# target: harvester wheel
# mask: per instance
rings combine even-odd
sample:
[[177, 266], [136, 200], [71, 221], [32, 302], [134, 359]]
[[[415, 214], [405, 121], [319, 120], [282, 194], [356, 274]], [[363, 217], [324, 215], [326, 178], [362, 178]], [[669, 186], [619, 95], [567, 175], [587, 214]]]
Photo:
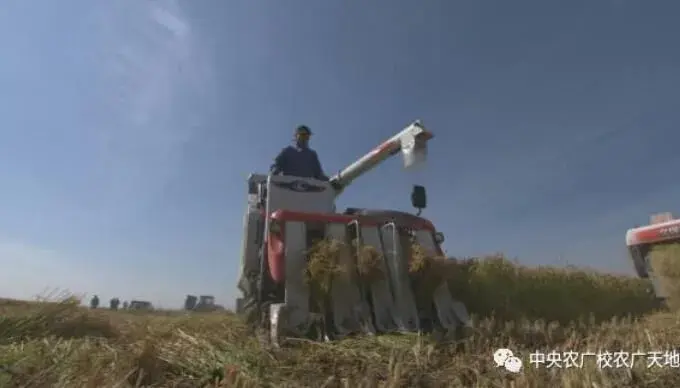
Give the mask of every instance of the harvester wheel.
[[272, 303], [271, 301], [265, 301], [259, 306], [258, 311], [258, 315], [256, 323], [254, 329], [256, 337], [262, 347], [269, 347], [271, 344], [271, 332], [270, 307]]
[[671, 307], [668, 302], [667, 298], [661, 297], [657, 297], [656, 300], [656, 305], [657, 309], [658, 309], [665, 312], [673, 310], [671, 308]]
[[244, 302], [243, 314], [245, 322], [248, 328], [251, 333], [255, 332], [267, 324], [268, 320], [268, 315], [270, 302], [259, 303], [254, 298], [250, 298]]
[[244, 307], [243, 312], [245, 320], [246, 325], [252, 330], [256, 327], [259, 321], [259, 313], [258, 309], [256, 305]]

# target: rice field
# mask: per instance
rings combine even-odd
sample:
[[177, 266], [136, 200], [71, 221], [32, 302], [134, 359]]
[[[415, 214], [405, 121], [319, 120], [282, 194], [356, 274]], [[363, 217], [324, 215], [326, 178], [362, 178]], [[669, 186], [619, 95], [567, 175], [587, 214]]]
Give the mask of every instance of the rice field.
[[[451, 290], [473, 313], [474, 327], [463, 340], [445, 342], [425, 335], [388, 335], [358, 337], [327, 343], [298, 339], [279, 349], [264, 347], [252, 336], [241, 318], [230, 312], [198, 313], [89, 310], [67, 300], [59, 303], [0, 302], [0, 387], [415, 387], [663, 387], [680, 386], [680, 313], [675, 311], [678, 298], [671, 296], [668, 308], [662, 308], [649, 291], [650, 283], [641, 279], [597, 273], [576, 269], [522, 267], [500, 256], [443, 263], [434, 259], [414, 260], [411, 271], [419, 276], [438, 276], [447, 281]], [[310, 256], [309, 280], [323, 293], [324, 279], [340, 270]], [[513, 373], [495, 364], [492, 356], [497, 348], [509, 348], [524, 364], [520, 373]], [[672, 289], [674, 273], [671, 269], [675, 246], [656, 254]], [[365, 252], [365, 277], [380, 276], [369, 271], [376, 255]], [[323, 256], [341, 249], [337, 247], [317, 250]], [[624, 355], [636, 356], [634, 365], [626, 364]]]

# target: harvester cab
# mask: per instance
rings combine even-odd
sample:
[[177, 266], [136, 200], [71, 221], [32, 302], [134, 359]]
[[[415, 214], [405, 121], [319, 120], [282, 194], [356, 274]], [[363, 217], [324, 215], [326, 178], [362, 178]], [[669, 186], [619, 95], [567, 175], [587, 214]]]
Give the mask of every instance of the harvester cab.
[[680, 242], [680, 219], [675, 219], [671, 213], [666, 212], [651, 215], [649, 225], [629, 229], [626, 234], [626, 243], [631, 260], [639, 277], [649, 279], [651, 283], [656, 297], [661, 300], [665, 300], [668, 296], [666, 290], [662, 287], [662, 283], [660, 278], [661, 274], [656, 274], [650, 261], [651, 252], [653, 248], [661, 246]]
[[[414, 186], [411, 197], [412, 205], [419, 210], [417, 215], [399, 211], [350, 208], [341, 213], [336, 213], [335, 198], [349, 185], [362, 175], [390, 157], [401, 153], [406, 168], [425, 162], [427, 155], [427, 142], [434, 136], [418, 122], [414, 122], [332, 177], [329, 182], [291, 176], [251, 174], [248, 180], [248, 206], [244, 221], [241, 272], [238, 286], [244, 296], [236, 301], [238, 312], [246, 312], [269, 329], [272, 339], [277, 339], [280, 332], [303, 336], [313, 323], [313, 308], [310, 303], [311, 291], [304, 278], [308, 250], [318, 239], [331, 239], [375, 248], [381, 256], [379, 265], [386, 276], [368, 286], [360, 284], [355, 275], [333, 278], [330, 294], [326, 331], [336, 338], [352, 333], [371, 333], [422, 330], [424, 319], [439, 328], [454, 329], [470, 324], [465, 306], [453, 298], [445, 281], [437, 288], [428, 306], [418, 306], [408, 272], [409, 251], [404, 242], [405, 234], [415, 240], [432, 255], [442, 255], [443, 234], [437, 232], [431, 222], [419, 216], [428, 203], [424, 186]], [[360, 246], [343, 253], [338, 260], [350, 268], [356, 268]], [[425, 310], [432, 312], [426, 318], [420, 313]]]

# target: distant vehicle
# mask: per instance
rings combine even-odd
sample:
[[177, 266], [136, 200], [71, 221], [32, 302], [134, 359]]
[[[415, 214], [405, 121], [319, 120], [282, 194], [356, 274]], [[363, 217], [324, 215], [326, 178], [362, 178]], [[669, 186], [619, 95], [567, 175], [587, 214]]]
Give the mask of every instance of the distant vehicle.
[[131, 301], [128, 307], [129, 310], [139, 310], [150, 311], [154, 310], [154, 308], [151, 302], [145, 301], [140, 301], [134, 300], [132, 301]]
[[187, 295], [185, 302], [185, 310], [203, 312], [224, 310], [224, 307], [215, 303], [215, 297], [211, 295], [202, 295], [198, 297], [191, 295]]
[[197, 303], [198, 298], [194, 295], [187, 295], [185, 300], [184, 307], [185, 310], [190, 311], [194, 309]]
[[90, 302], [90, 306], [93, 310], [94, 309], [98, 308], [100, 301], [98, 296], [96, 295], [94, 295], [91, 300]]

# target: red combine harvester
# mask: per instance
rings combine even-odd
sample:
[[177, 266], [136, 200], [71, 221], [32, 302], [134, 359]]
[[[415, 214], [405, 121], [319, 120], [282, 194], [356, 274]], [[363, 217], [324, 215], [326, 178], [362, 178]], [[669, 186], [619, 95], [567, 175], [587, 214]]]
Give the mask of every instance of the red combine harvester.
[[671, 213], [666, 212], [652, 215], [650, 218], [650, 225], [629, 229], [626, 234], [626, 243], [637, 273], [642, 278], [649, 278], [654, 288], [655, 295], [662, 300], [667, 297], [666, 293], [660, 285], [658, 277], [654, 272], [649, 262], [649, 255], [654, 247], [680, 242], [680, 219], [674, 219]]
[[[313, 323], [309, 289], [303, 278], [306, 261], [306, 252], [314, 240], [326, 237], [348, 243], [354, 241], [374, 247], [383, 255], [382, 267], [385, 278], [368, 286], [361, 285], [353, 275], [333, 280], [329, 304], [330, 316], [325, 318], [327, 336], [338, 338], [354, 333], [417, 332], [433, 326], [447, 331], [470, 325], [466, 307], [453, 298], [445, 282], [438, 286], [428, 306], [418, 306], [408, 272], [405, 241], [414, 237], [421, 246], [432, 254], [441, 255], [443, 238], [430, 221], [419, 215], [426, 206], [425, 187], [415, 185], [411, 195], [412, 205], [419, 211], [415, 214], [400, 211], [350, 208], [341, 213], [336, 212], [335, 199], [342, 191], [359, 177], [390, 157], [402, 153], [406, 168], [426, 160], [427, 143], [434, 136], [416, 121], [332, 177], [329, 182], [289, 176], [251, 174], [248, 180], [248, 206], [245, 216], [240, 279], [238, 285], [243, 295], [236, 302], [238, 312], [255, 312], [270, 332], [272, 340], [276, 340], [281, 330], [303, 336]], [[353, 249], [340, 259], [344, 263], [356, 263], [358, 249]]]

